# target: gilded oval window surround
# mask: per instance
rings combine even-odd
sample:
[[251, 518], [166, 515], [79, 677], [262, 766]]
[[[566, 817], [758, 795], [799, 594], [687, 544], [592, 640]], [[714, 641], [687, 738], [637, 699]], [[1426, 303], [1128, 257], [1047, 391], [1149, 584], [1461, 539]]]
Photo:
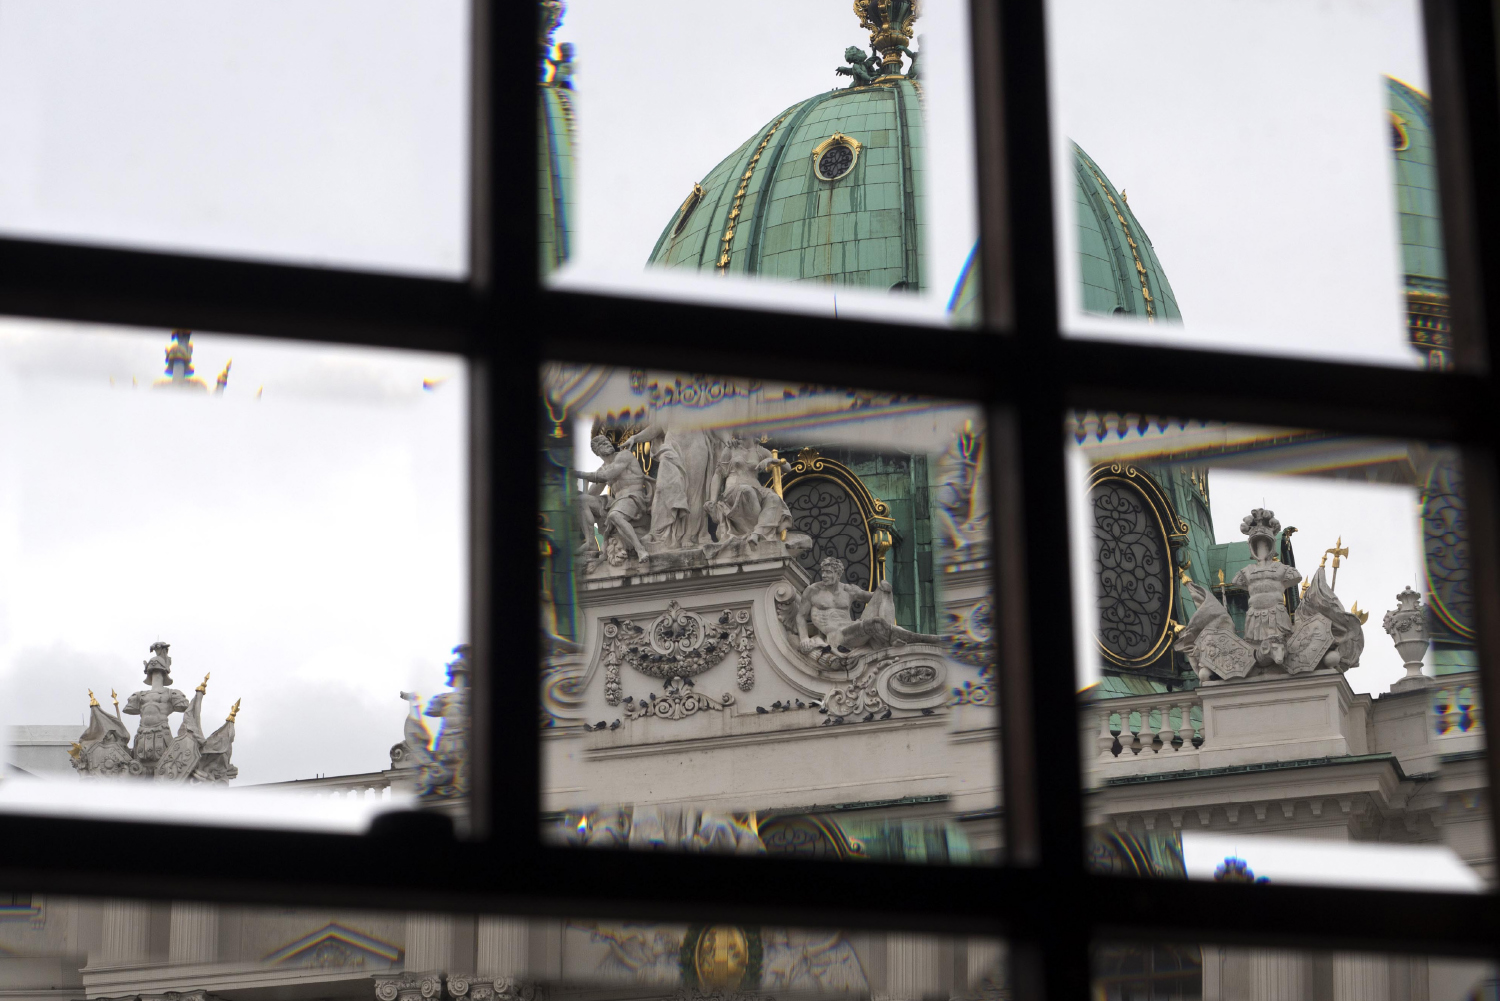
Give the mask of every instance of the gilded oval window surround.
[[815, 174], [821, 181], [836, 181], [849, 174], [857, 162], [861, 147], [858, 141], [835, 131], [833, 135], [815, 147], [812, 153]]

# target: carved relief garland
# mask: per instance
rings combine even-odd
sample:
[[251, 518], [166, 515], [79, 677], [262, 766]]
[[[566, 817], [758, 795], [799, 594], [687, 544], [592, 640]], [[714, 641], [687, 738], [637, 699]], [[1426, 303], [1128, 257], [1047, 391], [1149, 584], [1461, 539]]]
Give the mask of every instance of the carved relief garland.
[[603, 660], [605, 671], [605, 699], [609, 705], [620, 705], [622, 697], [620, 665], [627, 665], [645, 676], [666, 679], [686, 679], [702, 674], [724, 661], [732, 653], [738, 654], [737, 685], [744, 692], [754, 687], [753, 653], [755, 639], [749, 608], [725, 609], [716, 617], [705, 618], [700, 614], [686, 610], [673, 600], [666, 611], [644, 628], [630, 619], [610, 618], [603, 625]]
[[667, 679], [664, 684], [665, 695], [659, 698], [653, 693], [647, 698], [638, 701], [628, 695], [624, 700], [624, 718], [632, 720], [653, 716], [665, 719], [678, 720], [702, 710], [720, 711], [735, 704], [735, 698], [727, 692], [717, 700], [694, 692], [694, 683], [689, 679], [674, 676]]

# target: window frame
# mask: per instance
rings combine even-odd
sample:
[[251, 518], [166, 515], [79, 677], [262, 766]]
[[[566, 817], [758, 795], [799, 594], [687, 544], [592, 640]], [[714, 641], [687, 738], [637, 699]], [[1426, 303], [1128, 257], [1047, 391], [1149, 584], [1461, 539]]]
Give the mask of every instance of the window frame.
[[[1072, 406], [1314, 427], [1372, 435], [1453, 440], [1465, 450], [1483, 693], [1500, 692], [1500, 541], [1497, 537], [1500, 372], [1445, 374], [1276, 358], [1274, 383], [1249, 385], [1242, 374], [1265, 357], [1064, 339], [1058, 319], [1044, 0], [971, 0], [985, 330], [942, 332], [947, 351], [903, 354], [915, 336], [932, 342], [931, 328], [841, 320], [837, 339], [823, 318], [543, 289], [536, 273], [535, 130], [513, 128], [536, 111], [535, 65], [510, 53], [532, 0], [473, 0], [471, 278], [461, 282], [0, 238], [0, 314], [455, 352], [470, 362], [471, 625], [475, 664], [473, 750], [475, 839], [454, 842], [431, 816], [413, 815], [365, 837], [8, 816], [0, 827], [0, 880], [29, 892], [552, 915], [762, 921], [1007, 937], [1017, 995], [1081, 1001], [1089, 996], [1089, 944], [1100, 938], [1495, 956], [1500, 948], [1500, 896], [1138, 880], [1085, 873], [1079, 746], [1050, 723], [1076, 710], [1069, 602], [1029, 597], [1069, 595], [1064, 466], [1062, 418]], [[1007, 856], [998, 868], [955, 868], [568, 850], [541, 845], [539, 751], [534, 711], [539, 695], [536, 568], [515, 557], [518, 527], [536, 524], [536, 367], [543, 359], [679, 369], [967, 398], [987, 409], [994, 443], [995, 592], [1015, 599], [1000, 603], [1001, 760]], [[1469, 331], [1465, 357], [1500, 359], [1500, 192], [1479, 182], [1483, 165], [1500, 162], [1500, 91], [1492, 4], [1426, 0], [1424, 5], [1456, 329]], [[100, 846], [164, 844], [202, 870], [165, 873]], [[1500, 748], [1487, 747], [1489, 790], [1500, 789]], [[764, 322], [773, 316], [781, 338], [764, 346]], [[756, 342], [754, 356], [718, 346]], [[1500, 846], [1500, 817], [1491, 806], [1493, 843]]]

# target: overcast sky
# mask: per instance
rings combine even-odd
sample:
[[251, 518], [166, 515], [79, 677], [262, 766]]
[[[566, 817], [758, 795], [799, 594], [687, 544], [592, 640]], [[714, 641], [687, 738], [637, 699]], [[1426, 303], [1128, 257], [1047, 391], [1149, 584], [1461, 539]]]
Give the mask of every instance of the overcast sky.
[[1384, 73], [1426, 90], [1418, 0], [1215, 0], [1053, 0], [1049, 2], [1057, 191], [1075, 189], [1067, 138], [1075, 140], [1122, 190], [1159, 256], [1184, 316], [1181, 326], [1087, 317], [1079, 310], [1073, 197], [1061, 198], [1061, 290], [1069, 325], [1075, 331], [1194, 347], [1220, 347], [1416, 366], [1420, 356], [1406, 345], [1397, 221]]
[[[565, 283], [687, 298], [729, 300], [833, 314], [835, 293], [825, 288], [761, 281], [727, 281], [714, 274], [681, 275], [646, 270], [646, 261], [661, 233], [695, 183], [788, 107], [833, 88], [848, 87], [849, 78], [836, 75], [846, 46], [868, 47], [868, 31], [861, 30], [847, 0], [762, 0], [751, 7], [714, 0], [654, 0], [647, 8], [614, 0], [569, 0], [567, 18], [555, 37], [576, 47], [574, 107], [577, 121], [575, 258], [558, 278]], [[928, 2], [917, 24], [925, 105], [927, 190], [926, 297], [891, 297], [884, 288], [877, 292], [839, 291], [839, 313], [946, 320], [946, 304], [976, 238], [967, 11], [958, 0]]]
[[143, 0], [114, 4], [67, 0], [0, 0], [0, 233], [461, 277], [467, 260], [468, 43], [467, 0]]
[[[162, 371], [168, 333], [0, 320], [0, 703], [3, 724], [73, 724], [82, 722], [90, 686], [105, 705], [112, 686], [124, 697], [144, 686], [140, 668], [157, 638], [171, 643], [174, 686], [188, 693], [211, 671], [203, 723], [216, 727], [236, 697], [243, 697], [234, 757], [244, 784], [377, 770], [389, 766], [388, 749], [402, 737], [403, 688], [429, 696], [443, 689], [448, 651], [466, 638], [464, 370], [454, 358], [405, 352], [280, 344], [241, 337], [194, 335], [195, 366], [209, 384], [231, 356], [234, 364], [223, 398], [149, 388]], [[427, 391], [423, 379], [446, 380]]]

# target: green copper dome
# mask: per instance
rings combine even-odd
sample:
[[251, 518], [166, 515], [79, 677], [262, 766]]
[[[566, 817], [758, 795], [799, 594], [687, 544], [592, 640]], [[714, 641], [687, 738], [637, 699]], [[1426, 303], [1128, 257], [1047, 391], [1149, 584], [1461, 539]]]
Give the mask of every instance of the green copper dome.
[[552, 272], [570, 257], [570, 228], [573, 215], [573, 154], [574, 122], [571, 101], [571, 80], [573, 65], [573, 47], [567, 43], [554, 45], [553, 36], [563, 17], [564, 6], [561, 0], [544, 0], [539, 64], [538, 149], [538, 208], [539, 262], [542, 274]]
[[[1096, 163], [1076, 144], [1070, 144], [1073, 154], [1074, 193], [1077, 203], [1078, 247], [1083, 310], [1093, 314], [1138, 316], [1147, 320], [1182, 320], [1173, 291], [1148, 236], [1132, 211], [1124, 194], [1116, 189]], [[955, 288], [949, 307], [958, 323], [977, 323], [979, 304], [978, 250], [977, 246]]]
[[[925, 281], [923, 261], [923, 195], [924, 135], [921, 86], [915, 79], [916, 57], [906, 48], [919, 9], [908, 0], [856, 0], [855, 12], [870, 33], [872, 54], [851, 46], [838, 73], [852, 77], [851, 86], [813, 96], [776, 115], [705, 176], [684, 191], [684, 202], [666, 225], [649, 259], [649, 265], [884, 289], [921, 290]], [[902, 74], [902, 54], [913, 58], [912, 69]]]
[[1427, 355], [1428, 367], [1440, 369], [1449, 367], [1448, 350], [1450, 346], [1447, 278], [1443, 245], [1435, 152], [1431, 127], [1431, 104], [1427, 96], [1396, 79], [1386, 77], [1401, 240], [1409, 337], [1413, 347]]

